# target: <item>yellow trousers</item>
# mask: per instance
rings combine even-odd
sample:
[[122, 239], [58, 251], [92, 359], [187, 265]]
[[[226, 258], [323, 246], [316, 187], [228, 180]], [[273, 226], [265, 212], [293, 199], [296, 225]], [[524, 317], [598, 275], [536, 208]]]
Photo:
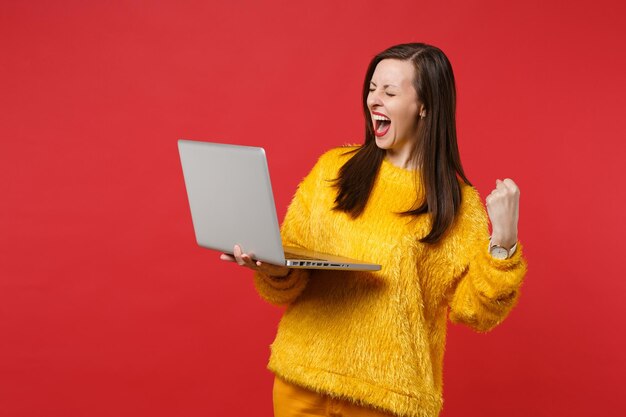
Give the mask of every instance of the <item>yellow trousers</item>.
[[274, 417], [311, 417], [315, 416], [334, 417], [392, 417], [392, 415], [387, 413], [356, 405], [348, 401], [332, 398], [326, 395], [320, 394], [292, 384], [285, 381], [280, 378], [276, 377], [274, 381], [273, 392]]

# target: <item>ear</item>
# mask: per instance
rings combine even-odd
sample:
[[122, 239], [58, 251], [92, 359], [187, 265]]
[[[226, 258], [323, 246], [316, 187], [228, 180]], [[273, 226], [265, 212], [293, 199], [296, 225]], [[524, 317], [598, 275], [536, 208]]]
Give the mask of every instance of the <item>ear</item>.
[[426, 116], [426, 110], [423, 104], [421, 104], [419, 110], [419, 114], [420, 118], [425, 118]]

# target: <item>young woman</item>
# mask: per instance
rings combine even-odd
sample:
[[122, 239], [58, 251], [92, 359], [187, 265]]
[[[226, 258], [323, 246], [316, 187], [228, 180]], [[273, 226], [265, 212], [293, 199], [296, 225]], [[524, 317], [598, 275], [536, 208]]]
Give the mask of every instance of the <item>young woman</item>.
[[485, 201], [493, 232], [490, 237], [487, 214], [478, 194], [464, 175], [458, 152], [455, 121], [455, 82], [450, 62], [439, 48], [419, 43], [393, 46], [376, 56], [368, 66], [364, 86], [365, 143], [361, 146], [341, 147], [326, 152], [300, 184], [280, 229], [285, 244], [382, 264], [379, 272], [361, 272], [291, 269], [256, 261], [235, 246], [234, 256], [222, 255], [222, 259], [255, 270], [254, 282], [261, 296], [271, 303], [288, 306], [280, 323], [268, 366], [275, 375], [274, 408], [276, 417], [308, 415], [379, 416], [383, 415], [437, 417], [442, 407], [442, 368], [447, 318], [466, 324], [479, 331], [488, 331], [502, 321], [516, 303], [526, 267], [517, 238], [519, 189], [511, 179], [500, 180]]

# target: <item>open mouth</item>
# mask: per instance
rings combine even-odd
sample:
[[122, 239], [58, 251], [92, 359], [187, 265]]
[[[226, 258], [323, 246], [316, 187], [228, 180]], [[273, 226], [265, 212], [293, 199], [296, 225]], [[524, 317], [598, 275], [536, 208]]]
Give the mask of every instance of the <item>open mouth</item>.
[[389, 129], [391, 124], [391, 120], [386, 116], [379, 113], [372, 113], [372, 117], [374, 124], [374, 132], [377, 137], [380, 137], [385, 135]]

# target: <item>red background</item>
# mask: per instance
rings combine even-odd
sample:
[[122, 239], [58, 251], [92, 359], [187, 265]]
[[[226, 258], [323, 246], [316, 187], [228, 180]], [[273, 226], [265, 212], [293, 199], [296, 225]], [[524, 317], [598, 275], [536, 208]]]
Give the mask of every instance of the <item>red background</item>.
[[622, 393], [625, 368], [624, 296], [626, 280], [621, 261], [624, 256], [623, 177], [626, 68], [624, 6], [619, 1], [438, 1], [317, 1], [313, 2], [191, 1], [56, 2], [4, 0], [0, 6], [0, 416], [271, 416], [271, 374], [264, 369], [281, 311], [262, 302], [252, 287], [251, 274], [218, 260], [218, 254], [196, 247], [176, 145], [177, 138], [220, 141], [266, 147], [280, 219], [298, 183], [325, 149], [362, 140], [360, 89], [367, 64], [374, 54], [397, 42], [422, 41], [438, 45], [448, 54], [457, 75], [459, 140], [466, 172], [485, 197], [497, 178], [512, 177], [522, 190], [520, 235], [530, 267], [520, 303], [504, 324], [485, 336], [451, 324], [445, 362], [445, 416], [625, 416]]

